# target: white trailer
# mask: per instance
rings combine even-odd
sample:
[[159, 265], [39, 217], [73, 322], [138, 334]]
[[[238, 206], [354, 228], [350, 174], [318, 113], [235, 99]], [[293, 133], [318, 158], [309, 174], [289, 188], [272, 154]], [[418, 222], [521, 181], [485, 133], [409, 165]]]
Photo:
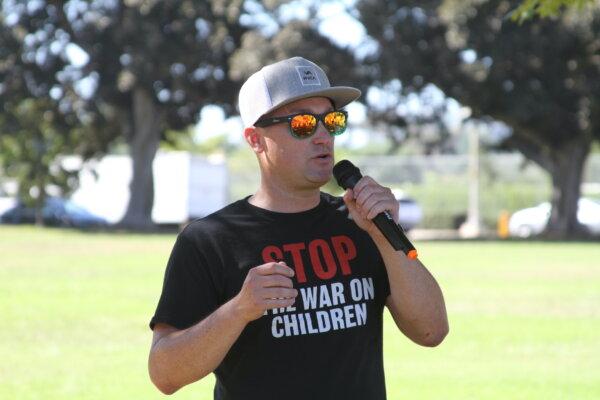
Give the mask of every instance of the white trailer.
[[[154, 204], [152, 212], [152, 221], [157, 224], [183, 224], [195, 218], [203, 217], [225, 206], [228, 202], [228, 174], [226, 164], [222, 158], [207, 158], [184, 152], [166, 152], [158, 151], [153, 163], [154, 185]], [[124, 215], [129, 199], [129, 186], [132, 175], [132, 163], [130, 157], [125, 155], [108, 155], [80, 171], [80, 187], [71, 197], [73, 201], [112, 223], [118, 222]]]

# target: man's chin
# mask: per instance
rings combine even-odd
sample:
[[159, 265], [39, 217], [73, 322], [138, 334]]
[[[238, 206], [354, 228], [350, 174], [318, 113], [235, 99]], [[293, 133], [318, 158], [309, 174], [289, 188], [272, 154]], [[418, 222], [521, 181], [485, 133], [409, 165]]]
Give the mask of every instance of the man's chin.
[[330, 174], [323, 174], [315, 175], [307, 177], [307, 180], [313, 187], [318, 188], [322, 187], [330, 181], [332, 177], [332, 173], [328, 173]]

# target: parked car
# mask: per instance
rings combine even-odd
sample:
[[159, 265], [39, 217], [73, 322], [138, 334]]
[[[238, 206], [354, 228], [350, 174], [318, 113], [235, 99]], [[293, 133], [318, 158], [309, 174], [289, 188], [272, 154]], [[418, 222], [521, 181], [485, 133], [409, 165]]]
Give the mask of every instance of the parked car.
[[421, 223], [423, 216], [422, 207], [413, 199], [400, 190], [394, 188], [393, 193], [399, 203], [399, 220], [400, 224], [405, 231], [408, 231], [412, 229], [416, 226]]
[[12, 208], [16, 205], [17, 201], [12, 197], [4, 196], [0, 193], [0, 215]]
[[[95, 228], [108, 226], [108, 222], [103, 218], [95, 215], [69, 200], [55, 197], [49, 197], [45, 202], [42, 212], [42, 217], [45, 225], [50, 226], [72, 227], [79, 228]], [[35, 223], [35, 209], [28, 207], [20, 200], [16, 205], [3, 213], [0, 217], [0, 222], [8, 224], [18, 224]]]
[[[551, 212], [551, 204], [548, 202], [544, 202], [536, 206], [520, 210], [513, 213], [509, 220], [509, 235], [525, 238], [537, 235], [543, 232], [548, 222]], [[577, 216], [579, 223], [586, 227], [593, 235], [600, 235], [600, 203], [588, 198], [580, 198], [578, 202], [578, 209]]]

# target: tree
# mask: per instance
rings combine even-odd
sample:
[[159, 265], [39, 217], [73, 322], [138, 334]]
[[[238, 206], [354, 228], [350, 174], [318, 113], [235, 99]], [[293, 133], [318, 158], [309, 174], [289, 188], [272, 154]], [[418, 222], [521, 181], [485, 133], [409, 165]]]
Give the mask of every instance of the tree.
[[[77, 186], [76, 171], [68, 170], [61, 164], [61, 157], [70, 154], [79, 154], [85, 159], [102, 153], [108, 140], [104, 129], [99, 129], [99, 125], [106, 126], [99, 118], [81, 108], [73, 87], [67, 84], [61, 86], [59, 72], [68, 66], [62, 57], [49, 57], [49, 53], [61, 54], [66, 44], [57, 37], [52, 47], [40, 45], [56, 33], [51, 26], [20, 25], [16, 23], [16, 14], [8, 12], [11, 5], [8, 1], [3, 7], [0, 17], [0, 107], [0, 167], [4, 174], [18, 181], [18, 197], [37, 210], [37, 222], [41, 223], [41, 209], [48, 194], [48, 189], [54, 189], [54, 194], [68, 195]], [[27, 8], [22, 4], [21, 12], [36, 12], [33, 7]], [[27, 33], [37, 28], [37, 35]]]
[[[123, 227], [142, 229], [149, 227], [153, 200], [152, 164], [160, 139], [166, 128], [181, 129], [195, 121], [202, 106], [209, 104], [221, 104], [228, 113], [232, 113], [238, 83], [229, 79], [228, 57], [239, 46], [242, 34], [249, 29], [240, 23], [243, 0], [179, 1], [40, 1], [32, 5], [22, 1], [8, 1], [3, 4], [3, 13], [8, 16], [14, 40], [20, 43], [21, 54], [28, 45], [26, 37], [42, 38], [33, 46], [36, 53], [45, 52], [48, 64], [56, 65], [66, 58], [71, 58], [64, 68], [35, 75], [30, 78], [43, 94], [55, 87], [61, 88], [56, 100], [61, 104], [69, 86], [80, 90], [70, 91], [77, 96], [77, 101], [70, 103], [75, 112], [86, 113], [106, 123], [105, 128], [110, 131], [109, 137], [124, 136], [129, 144], [133, 162], [133, 177], [130, 188], [130, 201], [125, 215], [121, 223]], [[55, 43], [61, 43], [65, 50], [69, 45], [77, 60], [62, 51], [52, 51], [60, 46]], [[24, 97], [33, 95], [30, 90]]]
[[364, 0], [358, 3], [361, 18], [369, 35], [379, 43], [379, 51], [368, 60], [374, 67], [373, 81], [383, 82], [398, 78], [408, 87], [416, 91], [429, 82], [434, 83], [448, 95], [471, 108], [474, 116], [490, 116], [512, 127], [513, 133], [504, 144], [518, 150], [545, 169], [553, 178], [552, 212], [546, 233], [555, 237], [565, 237], [581, 231], [576, 216], [583, 166], [592, 142], [600, 137], [600, 81], [598, 73], [600, 65], [598, 36], [600, 21], [597, 10], [585, 16], [565, 15], [555, 20], [533, 20], [519, 25], [505, 18], [508, 12], [516, 7], [516, 2], [475, 0], [460, 2], [454, 0], [409, 2], [391, 1], [377, 7], [372, 0]]
[[[242, 81], [267, 64], [295, 56], [304, 57], [320, 65], [328, 75], [335, 77], [334, 85], [351, 85], [355, 86], [356, 82], [364, 82], [358, 77], [361, 72], [356, 66], [354, 56], [349, 49], [340, 48], [318, 32], [314, 15], [305, 19], [292, 21], [284, 25], [272, 35], [266, 35], [257, 30], [247, 32], [243, 37], [241, 46], [231, 57], [231, 78]], [[317, 11], [312, 9], [313, 14]]]
[[588, 4], [593, 4], [595, 0], [523, 0], [519, 7], [511, 13], [512, 19], [522, 22], [537, 15], [543, 18], [553, 16], [557, 16], [562, 9], [574, 8], [581, 9]]
[[61, 133], [61, 124], [54, 119], [58, 113], [51, 111], [51, 106], [47, 101], [39, 99], [25, 99], [13, 109], [8, 109], [0, 117], [0, 125], [3, 129], [10, 129], [14, 135], [0, 135], [0, 151], [2, 155], [0, 163], [7, 176], [14, 177], [18, 183], [18, 198], [36, 209], [36, 224], [43, 224], [41, 217], [41, 210], [47, 196], [47, 189], [52, 185], [64, 193], [73, 188], [72, 172], [62, 167], [56, 160], [71, 143], [65, 143], [71, 135]]

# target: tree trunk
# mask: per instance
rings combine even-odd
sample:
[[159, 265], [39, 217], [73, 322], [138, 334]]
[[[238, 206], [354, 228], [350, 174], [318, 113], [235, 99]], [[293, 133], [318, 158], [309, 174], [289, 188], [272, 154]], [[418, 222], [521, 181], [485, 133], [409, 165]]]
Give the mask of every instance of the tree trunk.
[[584, 139], [570, 141], [559, 150], [554, 152], [553, 157], [554, 163], [551, 171], [553, 188], [551, 201], [552, 205], [552, 210], [548, 224], [546, 228], [545, 235], [550, 238], [557, 239], [564, 239], [585, 236], [586, 232], [585, 228], [579, 224], [577, 217], [578, 202], [584, 165], [590, 150], [590, 143]]
[[37, 187], [41, 189], [38, 196], [35, 200], [34, 205], [34, 212], [35, 222], [34, 220], [36, 226], [43, 226], [45, 225], [43, 217], [43, 211], [46, 200], [46, 196], [45, 192], [42, 188], [45, 186], [42, 179], [42, 183], [38, 183]]
[[133, 167], [133, 174], [130, 186], [130, 197], [126, 213], [118, 225], [127, 229], [146, 230], [153, 228], [151, 217], [154, 197], [153, 175], [152, 164], [159, 145], [162, 116], [150, 93], [146, 90], [141, 88], [135, 88], [133, 95], [133, 131], [129, 141], [130, 151]]

